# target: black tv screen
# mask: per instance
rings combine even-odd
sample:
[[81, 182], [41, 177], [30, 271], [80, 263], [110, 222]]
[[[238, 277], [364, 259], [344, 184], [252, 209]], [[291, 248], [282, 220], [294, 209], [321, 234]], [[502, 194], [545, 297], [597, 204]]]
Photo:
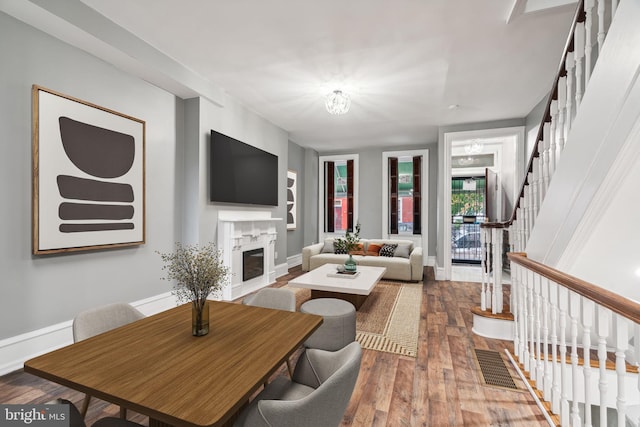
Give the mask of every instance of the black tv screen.
[[210, 158], [210, 201], [219, 202], [278, 206], [278, 157], [272, 154], [212, 130], [211, 135]]

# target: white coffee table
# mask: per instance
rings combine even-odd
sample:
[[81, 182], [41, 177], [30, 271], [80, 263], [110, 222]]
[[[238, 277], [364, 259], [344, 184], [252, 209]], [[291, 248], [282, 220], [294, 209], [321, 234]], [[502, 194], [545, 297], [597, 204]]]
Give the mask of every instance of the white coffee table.
[[339, 298], [350, 302], [354, 305], [356, 309], [359, 309], [386, 271], [385, 267], [363, 266], [357, 266], [357, 275], [353, 276], [344, 276], [336, 274], [338, 265], [336, 264], [325, 264], [290, 281], [288, 285], [292, 287], [311, 289], [311, 299], [320, 298]]

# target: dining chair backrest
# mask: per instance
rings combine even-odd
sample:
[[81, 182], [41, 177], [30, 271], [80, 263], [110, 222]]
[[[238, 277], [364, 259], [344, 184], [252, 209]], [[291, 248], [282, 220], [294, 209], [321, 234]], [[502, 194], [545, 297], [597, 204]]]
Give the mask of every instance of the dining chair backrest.
[[290, 311], [295, 311], [296, 307], [296, 300], [294, 292], [288, 289], [276, 288], [263, 288], [254, 294], [247, 297], [243, 300], [243, 304], [253, 306]]
[[86, 310], [78, 314], [73, 321], [73, 333], [74, 343], [130, 323], [145, 317], [142, 313], [130, 305], [125, 303], [114, 303]]
[[[295, 370], [292, 382], [287, 385], [280, 381], [269, 385], [263, 392], [265, 396], [275, 396], [270, 399], [266, 398], [258, 401], [256, 405], [250, 405], [247, 413], [242, 416], [242, 427], [261, 427], [286, 425], [312, 427], [323, 427], [338, 426], [341, 422], [354, 389], [358, 377], [362, 354], [360, 343], [355, 341], [335, 353], [318, 349], [306, 349], [300, 357]], [[269, 390], [272, 388], [281, 390]]]

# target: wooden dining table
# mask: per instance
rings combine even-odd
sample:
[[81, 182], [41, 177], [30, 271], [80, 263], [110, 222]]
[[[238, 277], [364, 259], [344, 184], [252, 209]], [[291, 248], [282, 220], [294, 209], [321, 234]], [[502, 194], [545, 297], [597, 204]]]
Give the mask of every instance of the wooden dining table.
[[26, 361], [23, 368], [27, 372], [149, 416], [149, 426], [221, 426], [231, 424], [239, 411], [251, 397], [270, 377], [322, 323], [322, 316], [262, 308], [226, 302], [210, 301], [210, 331], [206, 336], [196, 337], [191, 335], [191, 304], [182, 305]]

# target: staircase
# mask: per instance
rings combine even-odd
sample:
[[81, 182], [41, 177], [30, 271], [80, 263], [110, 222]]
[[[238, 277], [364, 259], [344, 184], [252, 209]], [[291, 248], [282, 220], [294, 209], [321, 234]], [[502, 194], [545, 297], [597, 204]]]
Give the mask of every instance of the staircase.
[[[509, 356], [528, 384], [533, 395], [547, 414], [550, 425], [595, 426], [640, 426], [640, 305], [608, 284], [606, 289], [556, 269], [568, 249], [585, 240], [579, 235], [590, 232], [583, 224], [594, 224], [593, 206], [611, 186], [605, 185], [618, 165], [625, 164], [625, 156], [640, 152], [640, 26], [640, 1], [631, 0], [584, 0], [579, 2], [557, 75], [553, 83], [518, 199], [511, 217], [507, 222], [483, 224], [481, 229], [483, 281], [481, 291], [481, 306], [473, 310], [475, 332], [482, 336], [513, 340], [514, 354]], [[502, 273], [505, 266], [510, 268], [511, 284], [503, 286]]]

